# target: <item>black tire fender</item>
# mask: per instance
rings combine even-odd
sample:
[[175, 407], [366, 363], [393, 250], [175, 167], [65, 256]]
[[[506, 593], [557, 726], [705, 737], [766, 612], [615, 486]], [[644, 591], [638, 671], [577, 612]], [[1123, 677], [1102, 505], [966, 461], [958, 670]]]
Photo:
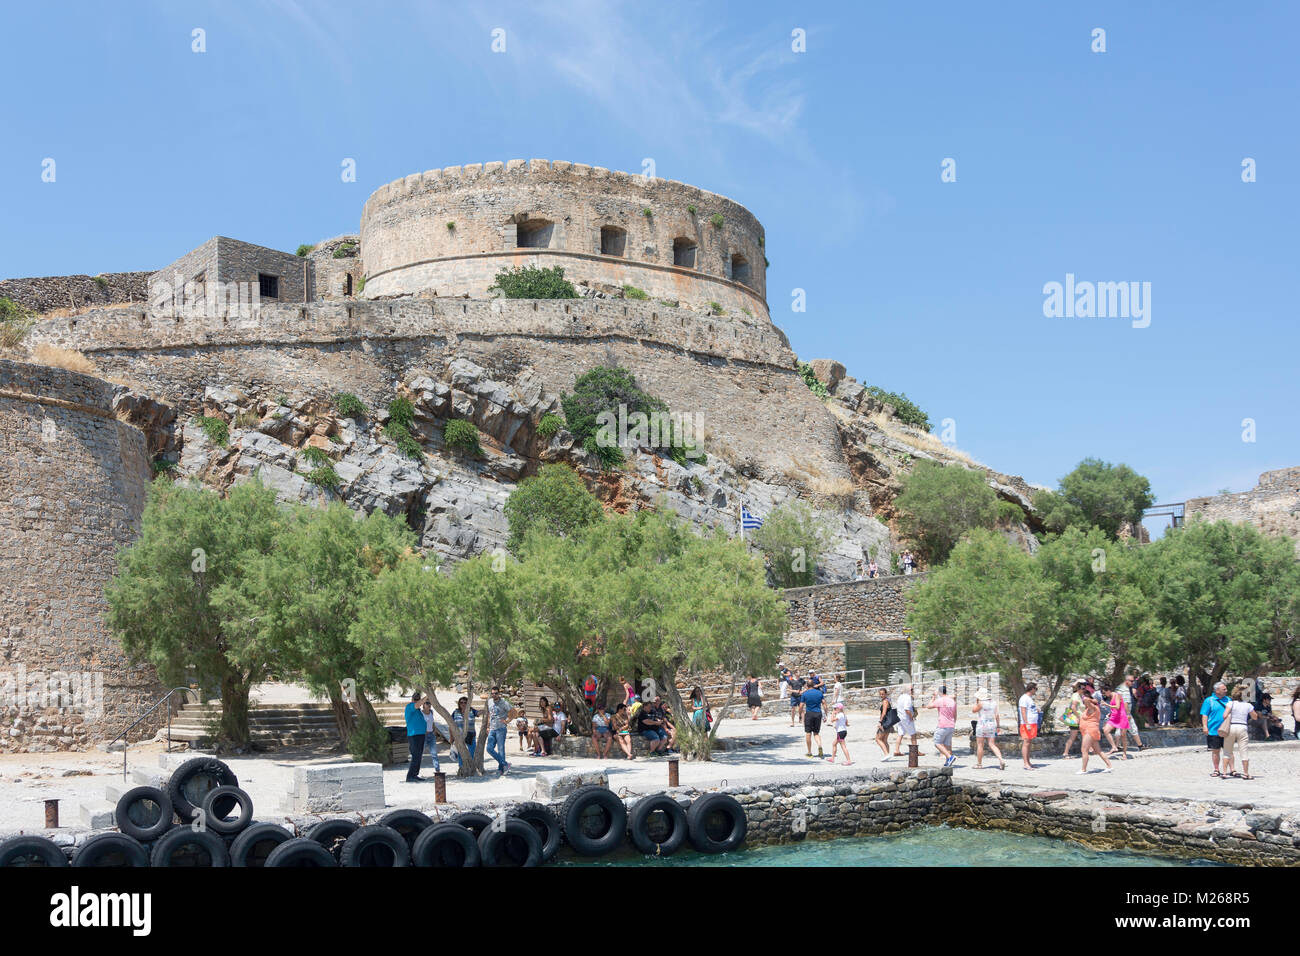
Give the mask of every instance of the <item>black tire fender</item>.
[[687, 822], [690, 839], [695, 849], [703, 853], [719, 853], [734, 850], [743, 843], [747, 832], [747, 817], [743, 807], [732, 795], [720, 793], [708, 793], [697, 798], [687, 811]]
[[[173, 828], [154, 844], [150, 858], [150, 866], [157, 868], [180, 867], [230, 867], [230, 856], [225, 843], [219, 835], [211, 831], [186, 826]], [[207, 863], [201, 862], [206, 855]]]
[[507, 816], [502, 823], [491, 825], [480, 834], [477, 841], [482, 865], [486, 867], [509, 867], [513, 866], [532, 867], [540, 866], [542, 862], [542, 842], [536, 830], [529, 822]]
[[[581, 856], [602, 856], [620, 848], [626, 836], [627, 822], [627, 809], [622, 800], [607, 788], [597, 785], [588, 785], [577, 788], [564, 802], [560, 814], [566, 842]], [[599, 811], [594, 815], [598, 826], [594, 831], [586, 825], [591, 819], [593, 810]]]
[[271, 852], [280, 845], [293, 838], [293, 834], [282, 826], [272, 823], [263, 822], [252, 824], [239, 834], [230, 845], [230, 865], [234, 867], [263, 867]]
[[346, 840], [340, 854], [340, 865], [347, 867], [401, 867], [410, 865], [410, 849], [406, 841], [398, 831], [390, 827], [381, 825], [361, 826]]
[[220, 786], [238, 786], [238, 779], [225, 763], [213, 757], [199, 757], [187, 761], [179, 766], [170, 777], [166, 788], [175, 812], [184, 823], [192, 822], [202, 806], [203, 800], [208, 792]]
[[347, 838], [359, 828], [360, 824], [352, 820], [340, 818], [320, 821], [307, 830], [306, 837], [315, 841], [330, 851], [337, 861], [341, 853], [342, 847]]
[[550, 862], [559, 850], [563, 839], [563, 830], [559, 819], [551, 809], [542, 803], [534, 802], [526, 802], [511, 807], [507, 812], [509, 817], [521, 820], [531, 825], [538, 834], [542, 847], [542, 863]]
[[33, 835], [18, 835], [0, 842], [0, 867], [67, 867], [70, 863], [62, 848], [47, 838]]
[[[205, 824], [208, 828], [222, 836], [234, 836], [246, 829], [253, 821], [253, 804], [251, 796], [239, 787], [223, 785], [209, 791], [203, 799], [202, 806]], [[233, 816], [227, 816], [232, 810], [238, 810]]]
[[391, 812], [382, 817], [377, 823], [381, 826], [387, 826], [397, 831], [406, 840], [408, 848], [412, 848], [416, 839], [422, 831], [433, 825], [434, 821], [427, 815], [417, 810], [411, 809], [399, 809]]
[[115, 822], [121, 832], [141, 842], [148, 842], [158, 839], [174, 825], [174, 811], [170, 796], [162, 789], [149, 786], [140, 786], [127, 791], [119, 798], [114, 812]]
[[150, 866], [150, 853], [141, 842], [128, 834], [110, 831], [93, 835], [75, 850], [71, 863], [72, 867], [93, 868], [142, 868]]
[[434, 823], [418, 835], [412, 848], [413, 865], [419, 867], [478, 867], [482, 861], [478, 841], [470, 829], [454, 823]]
[[264, 866], [268, 868], [310, 867], [333, 868], [340, 865], [330, 850], [315, 840], [305, 837], [290, 839], [276, 847], [267, 857]]
[[[646, 796], [632, 805], [628, 819], [628, 835], [634, 845], [641, 853], [653, 856], [668, 856], [680, 849], [688, 837], [687, 813], [673, 796], [663, 793]], [[652, 823], [658, 823], [651, 816], [657, 813], [662, 814], [668, 829], [667, 834], [660, 834], [658, 825], [654, 828], [656, 832], [651, 833]]]
[[465, 811], [454, 815], [449, 822], [459, 825], [468, 829], [473, 833], [476, 839], [488, 827], [492, 824], [492, 817], [484, 813], [476, 811]]

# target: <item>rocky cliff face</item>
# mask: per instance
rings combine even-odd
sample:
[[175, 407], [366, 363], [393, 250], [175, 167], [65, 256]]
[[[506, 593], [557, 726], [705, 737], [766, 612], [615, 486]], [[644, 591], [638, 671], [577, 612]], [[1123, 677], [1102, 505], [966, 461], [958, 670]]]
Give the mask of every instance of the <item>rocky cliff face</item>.
[[[175, 474], [220, 489], [256, 476], [286, 502], [321, 504], [336, 498], [357, 509], [404, 516], [419, 536], [423, 548], [449, 562], [505, 546], [508, 530], [503, 504], [518, 482], [545, 463], [568, 462], [609, 509], [622, 512], [650, 507], [671, 510], [696, 525], [736, 531], [740, 505], [761, 516], [784, 502], [809, 495], [801, 489], [748, 476], [714, 453], [683, 466], [649, 448], [628, 449], [624, 468], [608, 473], [562, 429], [547, 441], [536, 434], [542, 415], [559, 410], [559, 396], [543, 390], [532, 370], [525, 368], [511, 381], [500, 381], [467, 359], [455, 359], [443, 371], [413, 370], [396, 389], [415, 406], [414, 436], [424, 453], [418, 460], [405, 455], [382, 429], [388, 413], [376, 410], [364, 419], [342, 418], [331, 403], [317, 399], [294, 400], [222, 382], [205, 387], [202, 414], [226, 422], [230, 434], [224, 445], [215, 444], [196, 416], [181, 417], [123, 389], [118, 406], [135, 417], [150, 436], [151, 447], [176, 464]], [[867, 499], [836, 504], [813, 499], [834, 541], [818, 568], [823, 580], [847, 580], [870, 552], [887, 565], [891, 551], [888, 529], [868, 513]], [[481, 454], [447, 446], [443, 436], [448, 421], [469, 420], [480, 430]], [[329, 459], [339, 484], [332, 490], [310, 480], [322, 454]]]

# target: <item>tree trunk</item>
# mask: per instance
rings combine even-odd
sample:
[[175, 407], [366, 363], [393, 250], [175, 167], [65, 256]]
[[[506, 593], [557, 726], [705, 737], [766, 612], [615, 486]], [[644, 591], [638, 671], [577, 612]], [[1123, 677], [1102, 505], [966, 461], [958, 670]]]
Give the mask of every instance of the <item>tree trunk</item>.
[[1066, 679], [1064, 676], [1058, 676], [1054, 678], [1051, 687], [1051, 691], [1042, 709], [1044, 715], [1048, 713], [1062, 686]]
[[422, 689], [430, 700], [432, 708], [446, 723], [451, 741], [451, 746], [460, 756], [460, 767], [457, 775], [461, 777], [476, 776], [476, 771], [473, 763], [469, 758], [469, 754], [462, 731], [455, 724], [450, 713], [430, 690]]
[[247, 747], [251, 742], [251, 735], [249, 723], [249, 700], [251, 685], [251, 675], [247, 675], [231, 667], [222, 674], [221, 689], [222, 706], [219, 733], [222, 742], [238, 747]]
[[335, 721], [340, 743], [346, 749], [356, 726], [354, 714], [346, 699], [339, 688], [331, 687], [329, 694], [329, 700]]

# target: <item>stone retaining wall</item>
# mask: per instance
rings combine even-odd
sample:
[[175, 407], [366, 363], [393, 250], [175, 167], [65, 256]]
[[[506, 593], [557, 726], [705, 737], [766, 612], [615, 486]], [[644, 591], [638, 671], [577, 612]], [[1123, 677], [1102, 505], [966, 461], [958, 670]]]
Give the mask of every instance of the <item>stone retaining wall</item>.
[[96, 276], [80, 275], [35, 277], [0, 280], [0, 297], [8, 298], [20, 305], [39, 313], [60, 309], [78, 310], [119, 303], [146, 302], [148, 297], [149, 272], [126, 272], [122, 273], [107, 273]]
[[874, 634], [895, 637], [903, 633], [906, 617], [906, 591], [927, 578], [925, 571], [909, 575], [894, 575], [865, 580], [792, 589], [783, 592], [787, 605], [788, 630], [793, 633], [804, 632]]

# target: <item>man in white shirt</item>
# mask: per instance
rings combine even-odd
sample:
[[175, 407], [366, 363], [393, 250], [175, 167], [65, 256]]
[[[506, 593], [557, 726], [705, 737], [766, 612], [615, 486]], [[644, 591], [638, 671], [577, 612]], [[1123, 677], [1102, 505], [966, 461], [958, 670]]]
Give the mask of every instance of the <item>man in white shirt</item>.
[[902, 686], [902, 691], [896, 703], [896, 708], [899, 719], [898, 728], [899, 736], [897, 740], [894, 755], [899, 756], [903, 755], [900, 751], [905, 737], [909, 746], [916, 744], [916, 733], [915, 722], [916, 712], [913, 697], [913, 685]]
[[1029, 682], [1025, 687], [1025, 692], [1018, 701], [1019, 730], [1022, 743], [1022, 757], [1024, 769], [1031, 770], [1035, 769], [1030, 760], [1030, 752], [1032, 740], [1037, 736], [1039, 725], [1039, 710], [1033, 696], [1037, 688], [1036, 682]]

